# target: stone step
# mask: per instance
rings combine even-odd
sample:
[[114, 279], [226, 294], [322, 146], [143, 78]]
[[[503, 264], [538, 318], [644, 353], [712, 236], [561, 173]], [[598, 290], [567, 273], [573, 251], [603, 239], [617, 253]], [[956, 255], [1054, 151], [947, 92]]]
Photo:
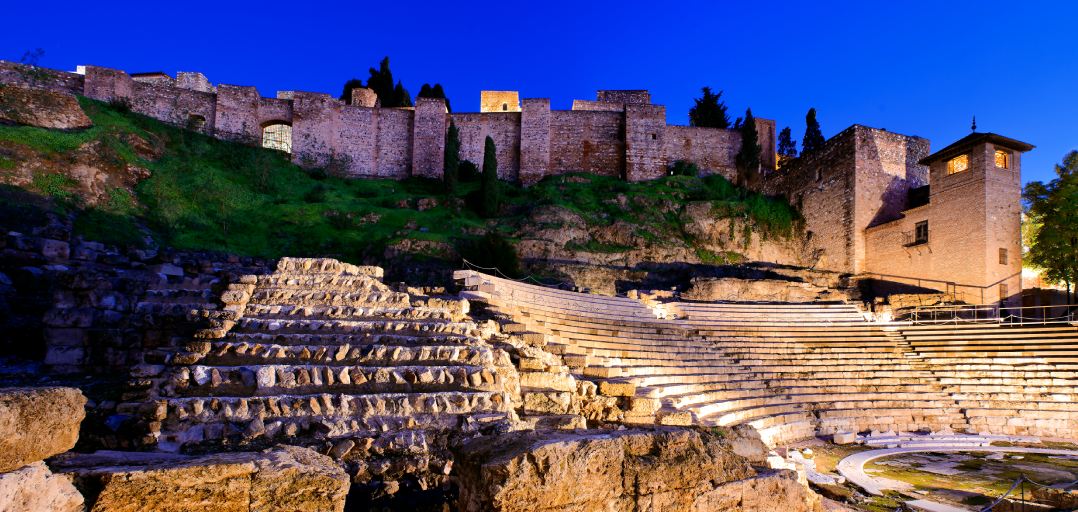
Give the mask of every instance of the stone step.
[[170, 378], [174, 394], [182, 396], [213, 396], [217, 397], [268, 396], [283, 394], [310, 394], [319, 392], [356, 394], [365, 393], [420, 393], [463, 390], [495, 391], [505, 387], [505, 376], [495, 368], [484, 366], [457, 365], [447, 366], [404, 366], [296, 365], [223, 366], [217, 367], [195, 365], [177, 369]]
[[442, 365], [459, 363], [473, 365], [494, 365], [496, 358], [501, 358], [500, 364], [508, 364], [508, 355], [502, 351], [483, 346], [446, 344], [429, 339], [430, 345], [418, 346], [414, 343], [389, 345], [376, 343], [358, 344], [312, 345], [238, 342], [230, 340], [209, 342], [194, 342], [200, 348], [203, 343], [209, 343], [209, 350], [199, 364], [208, 365], [279, 364], [287, 362], [321, 363], [342, 365], [375, 364], [386, 366], [414, 363], [429, 365]]

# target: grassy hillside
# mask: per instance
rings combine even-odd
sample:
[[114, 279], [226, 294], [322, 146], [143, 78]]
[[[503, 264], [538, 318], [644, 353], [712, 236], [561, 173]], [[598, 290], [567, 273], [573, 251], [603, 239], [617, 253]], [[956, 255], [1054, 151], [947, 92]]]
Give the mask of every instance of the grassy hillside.
[[[20, 187], [53, 199], [57, 207], [76, 213], [75, 232], [86, 237], [117, 244], [139, 244], [142, 238], [141, 225], [159, 242], [181, 249], [210, 250], [264, 257], [323, 255], [354, 261], [378, 262], [403, 253], [449, 261], [489, 231], [511, 239], [536, 210], [554, 204], [579, 215], [590, 227], [628, 221], [648, 242], [661, 243], [671, 237], [690, 243], [680, 226], [679, 207], [689, 201], [712, 201], [716, 215], [744, 219], [745, 226], [781, 238], [795, 231], [799, 214], [785, 202], [740, 190], [721, 177], [673, 176], [647, 183], [631, 184], [617, 179], [580, 174], [552, 177], [524, 190], [504, 183], [505, 206], [500, 217], [486, 220], [475, 213], [471, 203], [479, 183], [465, 182], [454, 196], [443, 195], [440, 182], [425, 180], [349, 180], [328, 175], [325, 170], [306, 171], [292, 164], [283, 153], [226, 142], [181, 129], [92, 100], [79, 99], [95, 126], [84, 131], [66, 132], [28, 127], [0, 126], [0, 179], [9, 184], [19, 166], [34, 168], [32, 179]], [[66, 172], [90, 146], [95, 149], [97, 167], [113, 167], [117, 172], [148, 171], [133, 187], [115, 186], [106, 190], [91, 208], [80, 194], [79, 183]], [[588, 241], [579, 249], [614, 252], [628, 248]], [[34, 165], [28, 160], [47, 161], [51, 165]]]

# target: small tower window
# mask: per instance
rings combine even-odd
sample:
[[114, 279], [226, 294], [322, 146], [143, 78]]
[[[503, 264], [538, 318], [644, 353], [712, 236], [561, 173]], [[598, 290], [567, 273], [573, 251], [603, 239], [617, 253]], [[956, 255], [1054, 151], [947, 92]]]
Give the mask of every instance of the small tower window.
[[503, 103], [502, 106], [502, 110], [504, 111], [508, 111], [508, 105], [507, 103]]
[[922, 221], [915, 224], [915, 228], [914, 245], [927, 243], [929, 234], [928, 227], [928, 221]]
[[951, 159], [947, 163], [947, 174], [949, 175], [965, 171], [969, 169], [969, 154], [963, 154]]
[[999, 294], [1001, 302], [1009, 297], [1009, 292], [1008, 287], [1006, 283], [999, 283]]
[[657, 134], [653, 133], [651, 135], [650, 133], [652, 141], [657, 139]]
[[1007, 265], [1009, 260], [1008, 256], [1008, 252], [1007, 248], [999, 248], [999, 263], [1002, 265]]
[[1011, 153], [1008, 151], [997, 149], [994, 153], [995, 167], [1002, 169], [1010, 169], [1011, 161]]

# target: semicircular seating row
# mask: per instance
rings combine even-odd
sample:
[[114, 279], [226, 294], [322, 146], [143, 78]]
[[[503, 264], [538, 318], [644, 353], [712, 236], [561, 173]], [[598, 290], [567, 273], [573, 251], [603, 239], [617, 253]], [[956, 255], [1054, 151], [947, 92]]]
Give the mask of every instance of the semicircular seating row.
[[550, 289], [465, 270], [456, 276], [464, 279], [470, 299], [483, 301], [534, 331], [549, 335], [550, 344], [579, 376], [593, 380], [611, 379], [635, 383], [638, 395], [661, 398], [665, 409], [691, 411], [696, 422], [703, 425], [753, 425], [770, 445], [839, 432], [946, 430], [1075, 439], [1078, 433], [1078, 329], [1070, 325], [1012, 328], [989, 324], [918, 326], [867, 322], [855, 306], [846, 304], [674, 303], [679, 319], [659, 319], [651, 309], [636, 300]]

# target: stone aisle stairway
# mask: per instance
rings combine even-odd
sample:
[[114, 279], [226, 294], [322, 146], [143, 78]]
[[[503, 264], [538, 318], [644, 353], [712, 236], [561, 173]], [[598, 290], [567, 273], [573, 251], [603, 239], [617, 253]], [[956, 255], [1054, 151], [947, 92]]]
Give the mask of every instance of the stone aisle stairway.
[[467, 302], [395, 292], [380, 282], [381, 268], [346, 265], [332, 259], [282, 259], [274, 274], [243, 277], [222, 294], [223, 310], [203, 309], [196, 315], [204, 327], [162, 364], [146, 364], [137, 371], [153, 381], [152, 427], [160, 449], [193, 451], [224, 446], [262, 446], [280, 442], [313, 447], [351, 464], [358, 482], [372, 476], [387, 478], [404, 473], [445, 472], [447, 437], [488, 429], [507, 429], [515, 420], [512, 399], [520, 394], [517, 374], [507, 353], [488, 344], [480, 327], [467, 318]]

